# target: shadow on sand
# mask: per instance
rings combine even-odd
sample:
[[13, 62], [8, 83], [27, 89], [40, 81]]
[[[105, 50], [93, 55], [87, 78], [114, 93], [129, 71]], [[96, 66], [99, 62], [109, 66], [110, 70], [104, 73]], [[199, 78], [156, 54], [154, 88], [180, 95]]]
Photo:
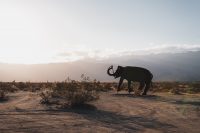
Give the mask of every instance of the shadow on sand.
[[198, 100], [194, 100], [190, 99], [192, 100], [182, 98], [180, 99], [181, 98], [178, 99], [170, 97], [164, 96], [166, 97], [156, 95], [152, 95], [138, 96], [131, 94], [111, 94], [115, 97], [126, 97], [135, 98], [139, 98], [144, 99], [150, 101], [155, 101], [166, 102], [174, 104], [183, 105], [187, 105], [200, 106], [200, 99]]
[[138, 116], [128, 116], [120, 114], [113, 112], [102, 110], [97, 109], [95, 106], [88, 104], [84, 104], [86, 105], [77, 106], [72, 108], [64, 109], [58, 109], [38, 110], [20, 110], [12, 112], [2, 113], [0, 113], [0, 115], [68, 115], [68, 113], [77, 114], [83, 118], [88, 120], [94, 126], [99, 126], [110, 129], [123, 132], [127, 132], [142, 131], [147, 128], [159, 131], [166, 132], [173, 130], [176, 127], [173, 125], [161, 122], [156, 119], [150, 117]]
[[170, 129], [171, 128], [175, 128], [175, 126], [165, 123], [160, 122], [155, 119], [149, 117], [149, 118], [141, 116], [128, 116], [120, 114], [113, 112], [102, 110], [95, 109], [93, 108], [92, 110], [88, 109], [85, 110], [77, 109], [68, 110], [68, 111], [76, 113], [82, 116], [86, 119], [95, 123], [100, 123], [105, 127], [114, 129], [120, 131], [126, 132], [141, 131], [145, 129], [143, 128], [148, 128], [156, 130], [164, 131], [164, 132]]
[[0, 103], [4, 103], [8, 101], [10, 99], [6, 98], [3, 98], [5, 99], [0, 99]]

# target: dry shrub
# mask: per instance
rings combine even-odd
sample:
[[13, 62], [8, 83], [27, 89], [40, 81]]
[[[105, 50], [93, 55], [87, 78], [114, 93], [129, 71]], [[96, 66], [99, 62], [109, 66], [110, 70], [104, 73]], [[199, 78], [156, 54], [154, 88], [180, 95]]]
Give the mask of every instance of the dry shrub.
[[31, 83], [29, 82], [17, 82], [16, 81], [15, 86], [21, 90], [25, 91], [29, 91], [31, 87]]
[[8, 98], [5, 91], [1, 90], [0, 91], [0, 101], [3, 101], [8, 99]]
[[199, 93], [200, 91], [200, 82], [193, 82], [195, 83], [190, 83], [189, 86], [186, 91], [188, 93]]
[[10, 87], [12, 86], [11, 83], [7, 82], [0, 82], [0, 90], [8, 92], [12, 92], [14, 90]]
[[96, 80], [92, 82], [87, 79], [85, 81], [85, 76], [84, 79], [80, 82], [72, 80], [67, 81], [69, 82], [64, 82], [56, 83], [53, 85], [51, 90], [44, 92], [43, 91], [40, 95], [42, 99], [41, 102], [44, 103], [53, 104], [57, 104], [67, 106], [71, 106], [69, 107], [80, 105], [89, 102], [99, 99], [98, 90], [99, 85], [100, 83], [96, 81]]
[[104, 83], [103, 87], [102, 87], [101, 91], [110, 91], [115, 89], [113, 85], [111, 84], [113, 83]]
[[10, 92], [15, 92], [19, 90], [20, 89], [15, 86], [15, 85], [11, 85], [9, 90], [6, 90]]
[[175, 83], [169, 82], [164, 82], [160, 84], [161, 89], [160, 87], [160, 89], [164, 92], [170, 91], [170, 90], [174, 89], [175, 85]]
[[44, 91], [40, 93], [40, 97], [42, 98], [40, 102], [43, 104], [50, 104], [51, 103], [50, 100], [52, 94], [50, 94], [52, 93], [48, 91]]
[[199, 93], [200, 92], [200, 88], [187, 88], [186, 92], [192, 94]]
[[173, 94], [173, 91], [176, 91], [176, 88], [180, 88], [179, 85], [179, 83], [177, 82], [154, 82], [153, 85], [153, 89], [152, 87], [153, 92], [172, 92]]
[[189, 93], [200, 93], [200, 82], [154, 82], [153, 85], [153, 91], [156, 92], [169, 92], [173, 94]]
[[180, 95], [181, 93], [180, 89], [178, 88], [173, 88], [170, 90], [170, 94], [171, 93], [175, 95]]

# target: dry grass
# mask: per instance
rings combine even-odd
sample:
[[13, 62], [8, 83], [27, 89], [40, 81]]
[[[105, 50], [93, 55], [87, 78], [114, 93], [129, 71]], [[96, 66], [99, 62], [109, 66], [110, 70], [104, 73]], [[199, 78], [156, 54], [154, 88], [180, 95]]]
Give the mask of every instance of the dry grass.
[[190, 93], [200, 93], [200, 82], [157, 82], [153, 84], [153, 91], [156, 92], [171, 92], [173, 94]]
[[[71, 105], [81, 104], [92, 101], [98, 99], [98, 92], [102, 92], [101, 91], [105, 92], [109, 91], [116, 90], [117, 86], [118, 86], [118, 82], [106, 82], [102, 83], [96, 80], [90, 80], [90, 78], [83, 75], [81, 76], [81, 81], [75, 81], [68, 78], [65, 82], [43, 82], [39, 83], [23, 82], [0, 82], [0, 99], [3, 99], [8, 98], [6, 93], [10, 93], [15, 92], [20, 90], [21, 91], [41, 92], [40, 95], [42, 99], [41, 103], [58, 103], [56, 99], [56, 98], [63, 102], [62, 103], [62, 104]], [[153, 88], [149, 90], [155, 92], [169, 92], [173, 94], [177, 94], [188, 93], [192, 94], [193, 93], [200, 93], [200, 82], [153, 82]], [[135, 93], [140, 92], [136, 89], [139, 87], [139, 84], [134, 82], [132, 85], [132, 87], [135, 92]], [[126, 82], [122, 84], [121, 90], [126, 90], [127, 92], [127, 84]]]
[[99, 82], [95, 80], [91, 82], [87, 77], [82, 77], [83, 80], [81, 82], [72, 80], [68, 80], [67, 82], [54, 83], [51, 88], [48, 89], [44, 91], [40, 94], [41, 98], [42, 98], [41, 103], [50, 104], [57, 104], [61, 105], [65, 107], [67, 106], [68, 107], [75, 106], [87, 103], [88, 102], [94, 101], [98, 99], [99, 99], [99, 97], [98, 93], [102, 87], [100, 83], [101, 82]]
[[8, 96], [7, 96], [5, 91], [1, 90], [0, 91], [0, 101], [4, 101], [8, 99]]

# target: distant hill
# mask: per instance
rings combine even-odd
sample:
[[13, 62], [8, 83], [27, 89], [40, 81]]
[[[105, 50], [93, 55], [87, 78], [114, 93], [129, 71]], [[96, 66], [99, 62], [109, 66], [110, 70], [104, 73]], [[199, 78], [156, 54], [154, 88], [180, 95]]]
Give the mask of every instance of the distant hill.
[[156, 54], [141, 56], [135, 56], [123, 57], [120, 59], [116, 59], [116, 61], [120, 61], [121, 59], [121, 64], [126, 65], [140, 66], [143, 67], [147, 68], [153, 72], [155, 81], [156, 80], [163, 81], [195, 81], [200, 80], [200, 52], [189, 52], [185, 53], [177, 53], [171, 54], [173, 53], [167, 54]]
[[87, 59], [79, 61], [67, 63], [62, 63], [40, 64], [34, 65], [8, 64], [0, 63], [0, 81], [14, 81], [12, 80], [20, 81], [34, 81], [32, 82], [39, 81], [64, 81], [68, 77], [72, 78], [70, 79], [80, 80], [81, 73], [91, 77], [91, 79], [97, 78], [95, 79], [102, 81], [117, 81], [107, 75], [106, 72], [107, 69], [112, 63], [116, 69], [117, 65], [127, 66], [138, 66], [147, 68], [152, 72], [154, 76], [154, 80], [159, 81], [200, 81], [200, 52], [188, 52], [186, 53], [173, 53], [175, 54], [170, 53], [162, 54], [140, 55], [123, 56], [118, 58], [111, 58], [104, 60], [99, 60], [97, 61], [93, 59]]

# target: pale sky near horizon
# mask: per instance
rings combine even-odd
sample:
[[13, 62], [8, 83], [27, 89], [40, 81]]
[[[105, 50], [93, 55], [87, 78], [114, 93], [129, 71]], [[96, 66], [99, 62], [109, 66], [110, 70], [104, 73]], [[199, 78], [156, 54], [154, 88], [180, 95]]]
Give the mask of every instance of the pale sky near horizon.
[[9, 63], [15, 63], [32, 64], [39, 63], [62, 62], [72, 61], [85, 58], [85, 57], [98, 58], [108, 58], [111, 56], [122, 56], [128, 54], [143, 54], [147, 53], [178, 52], [200, 50], [200, 0], [0, 0], [0, 62]]

